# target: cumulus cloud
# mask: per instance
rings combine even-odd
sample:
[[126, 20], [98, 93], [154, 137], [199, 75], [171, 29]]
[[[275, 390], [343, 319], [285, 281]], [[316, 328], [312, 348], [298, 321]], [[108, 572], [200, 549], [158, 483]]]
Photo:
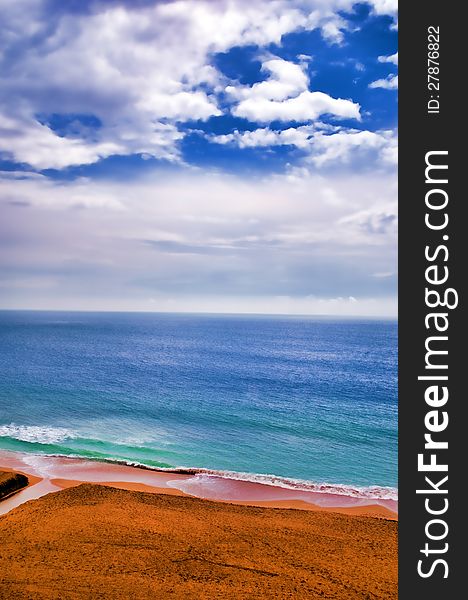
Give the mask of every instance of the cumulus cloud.
[[[323, 38], [323, 48], [343, 42], [345, 34], [355, 26], [347, 16], [354, 8], [355, 0], [173, 0], [86, 0], [70, 3], [53, 0], [0, 0], [2, 19], [0, 42], [0, 156], [19, 163], [16, 171], [0, 173], [0, 293], [3, 307], [34, 308], [379, 314], [394, 313], [396, 253], [396, 181], [392, 170], [368, 171], [363, 187], [362, 171], [338, 168], [331, 178], [321, 175], [328, 166], [352, 166], [354, 160], [394, 164], [396, 160], [396, 136], [391, 131], [361, 131], [340, 125], [340, 119], [361, 121], [361, 108], [353, 99], [334, 97], [311, 87], [307, 70], [313, 57], [298, 53], [296, 62], [268, 54], [289, 33], [317, 30]], [[293, 145], [296, 162], [285, 174], [253, 179], [186, 168], [181, 141], [194, 128], [212, 142], [245, 148]], [[171, 169], [131, 180], [90, 179], [54, 180], [33, 171], [91, 164], [108, 157], [138, 154], [173, 162]], [[259, 81], [247, 86], [218, 70], [218, 55], [240, 47], [252, 48], [263, 63]], [[192, 124], [225, 115], [239, 116], [253, 121], [250, 130], [213, 135], [214, 127]], [[388, 0], [371, 0], [372, 14], [396, 17], [396, 3]]]
[[395, 166], [397, 162], [397, 140], [395, 131], [380, 131], [376, 132], [352, 130], [343, 130], [336, 133], [328, 134], [318, 132], [314, 137], [310, 155], [308, 160], [319, 168], [329, 164], [337, 165], [337, 163], [346, 164], [366, 158], [371, 160], [371, 163], [380, 162], [389, 166]]
[[235, 116], [243, 117], [256, 122], [268, 122], [276, 120], [285, 121], [313, 121], [325, 114], [329, 114], [339, 118], [360, 119], [360, 105], [350, 100], [333, 98], [327, 94], [316, 91], [312, 92], [308, 90], [309, 80], [304, 70], [304, 66], [295, 64], [282, 59], [277, 58], [266, 61], [262, 64], [262, 69], [270, 74], [267, 80], [250, 86], [227, 86], [226, 92], [239, 101], [232, 111]]
[[282, 130], [273, 130], [265, 128], [242, 132], [236, 131], [230, 134], [216, 136], [212, 136], [211, 140], [219, 144], [232, 144], [242, 148], [266, 147], [288, 145], [294, 146], [304, 151], [304, 163], [312, 164], [316, 167], [347, 165], [366, 159], [368, 165], [373, 167], [377, 165], [392, 167], [397, 165], [397, 136], [394, 130], [385, 130], [375, 132], [338, 127], [318, 122], [319, 123]]
[[[344, 15], [353, 9], [353, 0], [278, 0], [272, 1], [222, 0], [170, 1], [108, 2], [88, 1], [71, 5], [50, 0], [1, 0], [2, 32], [0, 43], [0, 110], [8, 124], [3, 128], [0, 148], [11, 160], [28, 163], [38, 169], [91, 163], [114, 154], [142, 154], [174, 161], [179, 160], [180, 123], [189, 120], [204, 120], [220, 114], [219, 95], [229, 83], [211, 64], [213, 54], [238, 46], [256, 45], [261, 48], [272, 43], [280, 43], [283, 35], [296, 31], [319, 29], [328, 41], [339, 41], [348, 25]], [[298, 65], [274, 60], [265, 65], [271, 76], [239, 101], [235, 113], [248, 118], [310, 120], [327, 113], [340, 118], [359, 118], [359, 106], [349, 100], [332, 98], [326, 94], [306, 90], [304, 74]], [[72, 115], [76, 114], [97, 116], [101, 126], [86, 135], [73, 136], [67, 131], [57, 132], [43, 115]], [[393, 3], [383, 0], [371, 0], [374, 13], [395, 15]]]
[[20, 163], [26, 163], [39, 170], [50, 168], [59, 169], [72, 165], [92, 164], [102, 158], [114, 155], [133, 153], [147, 153], [152, 156], [169, 160], [174, 160], [178, 158], [178, 152], [173, 143], [182, 137], [175, 128], [169, 125], [157, 124], [148, 127], [146, 140], [137, 138], [141, 131], [133, 131], [123, 140], [116, 137], [109, 136], [109, 141], [97, 141], [73, 137], [64, 137], [57, 135], [48, 127], [36, 121], [23, 118], [10, 118], [0, 115], [0, 139], [4, 141], [6, 149], [0, 152], [4, 157], [11, 158]]
[[280, 58], [272, 58], [262, 63], [262, 71], [268, 73], [269, 76], [267, 80], [257, 83], [250, 87], [246, 86], [238, 87], [228, 86], [225, 91], [235, 98], [242, 99], [263, 99], [281, 101], [296, 96], [300, 93], [308, 89], [308, 85], [309, 81], [302, 65], [298, 65]]
[[396, 65], [398, 65], [398, 52], [395, 52], [397, 53], [387, 56], [380, 56], [378, 57], [378, 61], [382, 63], [390, 63]]
[[393, 74], [389, 74], [385, 79], [379, 79], [369, 84], [369, 87], [373, 89], [379, 88], [389, 90], [394, 90], [398, 89], [398, 76]]
[[328, 130], [336, 129], [332, 126], [318, 122], [313, 125], [308, 125], [290, 128], [282, 130], [273, 130], [269, 128], [261, 128], [251, 131], [245, 131], [243, 132], [235, 131], [229, 134], [215, 136], [211, 136], [210, 140], [219, 144], [232, 144], [242, 148], [264, 147], [273, 146], [291, 145], [300, 148], [309, 148], [312, 137], [316, 131], [323, 129]]
[[[373, 89], [382, 88], [380, 89], [394, 90], [398, 89], [398, 76], [395, 74], [390, 74], [385, 78], [379, 79], [370, 83], [369, 88]], [[386, 56], [387, 55], [382, 55], [377, 58], [380, 63], [388, 63], [393, 65], [398, 66], [398, 52], [394, 53], [394, 54]]]
[[386, 15], [390, 16], [395, 19], [396, 19], [398, 12], [398, 0], [371, 0], [370, 4], [374, 13], [381, 16]]
[[360, 119], [360, 105], [349, 100], [332, 98], [326, 93], [305, 91], [295, 97], [282, 101], [266, 99], [255, 99], [249, 98], [241, 102], [233, 111], [234, 115], [258, 122], [268, 122], [276, 120], [283, 121], [294, 121], [301, 122], [314, 120], [325, 114], [329, 114], [344, 119]]

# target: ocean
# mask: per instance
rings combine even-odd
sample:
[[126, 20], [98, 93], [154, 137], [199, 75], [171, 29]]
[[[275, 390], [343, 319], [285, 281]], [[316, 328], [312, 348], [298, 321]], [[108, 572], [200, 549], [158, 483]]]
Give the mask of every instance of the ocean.
[[158, 469], [187, 469], [282, 486], [319, 489], [371, 491], [376, 497], [397, 497], [397, 321], [274, 316], [0, 311], [0, 449], [28, 453], [89, 458], [143, 465]]

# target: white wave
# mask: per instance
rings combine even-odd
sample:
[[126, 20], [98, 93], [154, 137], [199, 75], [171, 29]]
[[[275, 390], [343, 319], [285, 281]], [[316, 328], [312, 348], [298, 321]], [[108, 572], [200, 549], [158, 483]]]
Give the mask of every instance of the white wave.
[[[392, 500], [398, 502], [398, 488], [383, 486], [355, 486], [347, 484], [320, 482], [315, 482], [307, 480], [287, 478], [269, 474], [256, 474], [252, 473], [181, 466], [177, 467], [158, 467], [130, 459], [96, 458], [86, 457], [90, 460], [95, 460], [103, 462], [122, 464], [130, 467], [147, 469], [151, 471], [192, 475], [192, 481], [198, 481], [202, 484], [204, 477], [207, 484], [210, 479], [220, 478], [227, 480], [233, 480], [272, 486], [290, 490], [328, 494], [351, 497], [358, 499]], [[75, 458], [84, 458], [77, 455], [66, 455]], [[53, 456], [66, 456], [58, 454]]]
[[[181, 466], [177, 467], [159, 467], [134, 460], [122, 458], [100, 457], [83, 456], [78, 454], [67, 454], [55, 453], [46, 455], [52, 457], [63, 457], [89, 461], [94, 461], [119, 464], [159, 472], [187, 474], [193, 476], [190, 481], [209, 484], [209, 480], [219, 479], [241, 481], [265, 485], [302, 492], [310, 492], [351, 497], [357, 499], [391, 500], [398, 502], [398, 488], [382, 486], [360, 486], [347, 484], [320, 482], [282, 477], [270, 474], [259, 474], [226, 470], [217, 470], [202, 468]], [[5, 436], [15, 437], [24, 441], [43, 443], [54, 443], [62, 441], [68, 438], [77, 438], [76, 434], [64, 428], [56, 428], [19, 426], [13, 425], [0, 426], [0, 437]]]
[[210, 479], [220, 478], [227, 480], [233, 480], [272, 486], [290, 490], [319, 493], [351, 497], [358, 499], [392, 500], [398, 502], [398, 489], [390, 486], [359, 486], [347, 484], [320, 482], [282, 477], [270, 474], [256, 474], [252, 473], [181, 466], [177, 467], [158, 467], [133, 460], [107, 458], [107, 459], [98, 458], [97, 461], [113, 463], [124, 464], [130, 467], [141, 468], [159, 472], [180, 473], [194, 476], [193, 480], [203, 482], [204, 477], [207, 484]]
[[32, 443], [47, 444], [52, 444], [62, 442], [67, 439], [72, 439], [78, 437], [75, 433], [65, 428], [56, 427], [36, 426], [16, 425], [12, 423], [12, 424], [0, 426], [0, 437], [10, 437], [18, 440]]
[[343, 484], [337, 484], [322, 482], [314, 482], [297, 479], [284, 478], [269, 474], [257, 474], [229, 471], [202, 469], [196, 469], [197, 475], [208, 477], [218, 477], [224, 479], [255, 483], [299, 491], [339, 495], [363, 499], [398, 500], [398, 490], [392, 487], [378, 486], [355, 486]]

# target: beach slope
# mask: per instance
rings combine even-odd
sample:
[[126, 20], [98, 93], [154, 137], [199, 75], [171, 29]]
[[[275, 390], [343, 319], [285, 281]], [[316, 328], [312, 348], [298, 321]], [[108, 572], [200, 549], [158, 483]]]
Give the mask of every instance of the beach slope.
[[289, 598], [384, 599], [397, 598], [397, 522], [388, 520], [331, 513], [241, 506], [192, 498], [121, 490], [97, 485], [83, 484], [26, 503], [0, 518], [0, 570], [1, 574], [0, 598], [79, 599], [226, 598]]

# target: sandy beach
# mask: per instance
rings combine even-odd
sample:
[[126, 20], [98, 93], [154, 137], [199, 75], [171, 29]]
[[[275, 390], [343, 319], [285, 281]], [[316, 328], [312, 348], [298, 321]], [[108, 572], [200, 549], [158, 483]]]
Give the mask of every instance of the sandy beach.
[[[0, 502], [0, 534], [3, 541], [0, 548], [0, 598], [70, 599], [129, 598], [319, 598], [353, 599], [364, 598], [397, 598], [397, 514], [382, 504], [361, 504], [348, 498], [337, 499], [299, 496], [258, 483], [238, 482], [224, 489], [237, 496], [235, 501], [225, 498], [219, 501], [191, 497], [181, 489], [193, 479], [193, 475], [169, 472], [159, 472], [122, 465], [76, 459], [1, 452], [0, 470], [6, 473], [20, 472], [28, 478], [28, 485]], [[208, 491], [219, 495], [224, 490], [216, 483]]]
[[257, 482], [228, 479], [201, 474], [186, 474], [168, 471], [158, 471], [118, 464], [72, 458], [43, 456], [12, 452], [0, 451], [0, 470], [22, 473], [29, 478], [29, 486], [0, 503], [0, 515], [6, 513], [25, 502], [62, 489], [76, 486], [82, 483], [93, 483], [133, 491], [195, 497], [210, 500], [253, 506], [321, 511], [364, 516], [381, 517], [389, 519], [397, 519], [397, 502], [393, 500], [353, 497], [336, 494], [287, 489]]
[[3, 574], [0, 589], [0, 598], [70, 599], [81, 598], [145, 599], [152, 598], [332, 598], [347, 600], [365, 598], [397, 598], [397, 523], [391, 520], [312, 511], [250, 507], [167, 494], [146, 493], [90, 484], [81, 484], [24, 504], [0, 518], [2, 544], [0, 548], [0, 566]]

